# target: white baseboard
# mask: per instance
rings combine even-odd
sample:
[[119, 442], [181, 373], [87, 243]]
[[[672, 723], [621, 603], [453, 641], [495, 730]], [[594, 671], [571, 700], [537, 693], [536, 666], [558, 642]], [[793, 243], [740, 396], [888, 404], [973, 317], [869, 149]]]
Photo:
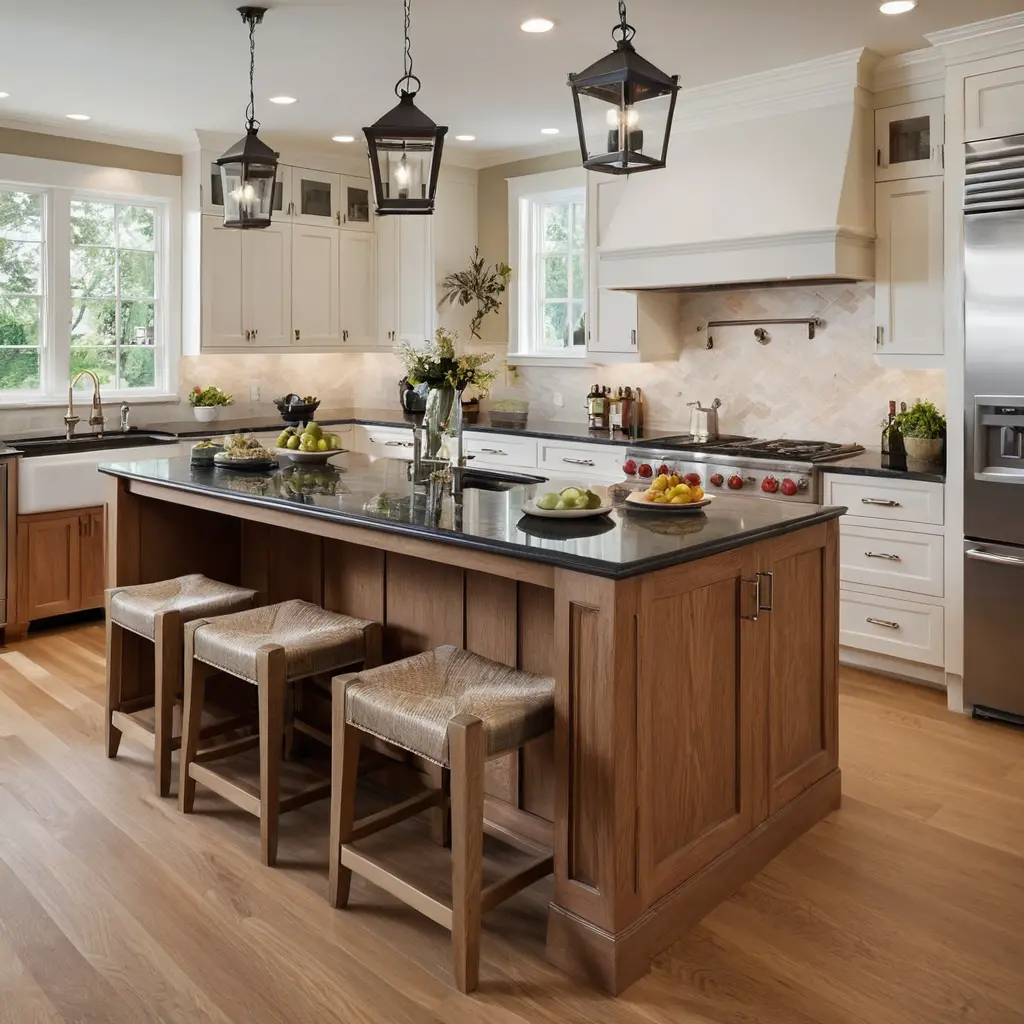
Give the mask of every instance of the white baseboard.
[[970, 709], [965, 709], [963, 698], [963, 680], [962, 676], [954, 673], [946, 673], [947, 708], [952, 712], [963, 714], [970, 714]]
[[959, 677], [948, 677], [943, 669], [845, 646], [840, 646], [839, 658], [840, 664], [926, 685], [939, 690], [947, 689], [947, 679]]

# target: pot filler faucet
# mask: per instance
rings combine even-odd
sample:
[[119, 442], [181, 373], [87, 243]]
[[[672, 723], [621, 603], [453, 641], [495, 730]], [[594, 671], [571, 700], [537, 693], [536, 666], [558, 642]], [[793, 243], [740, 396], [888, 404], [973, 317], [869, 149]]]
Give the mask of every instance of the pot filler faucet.
[[66, 437], [69, 441], [74, 435], [75, 428], [81, 418], [75, 414], [73, 393], [75, 385], [85, 376], [91, 377], [93, 384], [92, 406], [88, 424], [92, 427], [98, 427], [101, 434], [105, 423], [100, 392], [100, 383], [97, 375], [91, 370], [86, 369], [81, 371], [70, 381], [68, 395], [68, 408], [64, 418], [66, 429]]

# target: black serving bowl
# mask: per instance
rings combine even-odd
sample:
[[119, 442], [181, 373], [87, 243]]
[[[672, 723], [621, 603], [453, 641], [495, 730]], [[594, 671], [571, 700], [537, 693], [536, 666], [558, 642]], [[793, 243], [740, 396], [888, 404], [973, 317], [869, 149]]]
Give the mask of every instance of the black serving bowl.
[[314, 403], [303, 403], [297, 400], [300, 396], [288, 395], [283, 398], [273, 400], [284, 421], [291, 424], [305, 424], [312, 420], [320, 404], [319, 400]]

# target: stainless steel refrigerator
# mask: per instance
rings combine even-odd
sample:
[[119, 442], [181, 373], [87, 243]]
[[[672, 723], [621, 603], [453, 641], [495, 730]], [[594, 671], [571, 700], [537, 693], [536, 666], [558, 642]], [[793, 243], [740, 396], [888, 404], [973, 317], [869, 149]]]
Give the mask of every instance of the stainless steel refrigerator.
[[964, 700], [977, 715], [1024, 723], [1024, 135], [968, 145], [965, 208], [966, 335], [965, 426]]

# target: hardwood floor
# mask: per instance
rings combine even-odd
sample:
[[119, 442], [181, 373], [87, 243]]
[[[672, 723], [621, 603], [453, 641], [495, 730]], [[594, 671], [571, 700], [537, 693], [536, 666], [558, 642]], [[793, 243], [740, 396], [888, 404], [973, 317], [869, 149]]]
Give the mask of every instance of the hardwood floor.
[[349, 911], [337, 912], [327, 904], [327, 803], [282, 817], [278, 869], [259, 864], [259, 831], [254, 819], [199, 788], [194, 818], [179, 816], [175, 800], [153, 795], [151, 759], [125, 739], [117, 762], [105, 759], [103, 740], [103, 630], [93, 623], [42, 633], [0, 650], [0, 1020], [1, 1024], [182, 1022], [312, 1024], [384, 1021], [505, 1024], [600, 1021], [646, 1024], [941, 1024], [954, 1021], [1006, 1024], [1024, 1021], [1024, 732], [950, 715], [940, 694], [848, 670], [842, 673], [840, 723], [844, 807], [800, 840], [655, 963], [653, 972], [615, 1001], [564, 976], [543, 960], [547, 883], [538, 883], [484, 918], [480, 989], [468, 998], [453, 988], [448, 933], [355, 877]]

